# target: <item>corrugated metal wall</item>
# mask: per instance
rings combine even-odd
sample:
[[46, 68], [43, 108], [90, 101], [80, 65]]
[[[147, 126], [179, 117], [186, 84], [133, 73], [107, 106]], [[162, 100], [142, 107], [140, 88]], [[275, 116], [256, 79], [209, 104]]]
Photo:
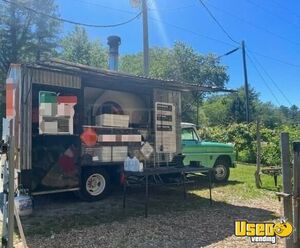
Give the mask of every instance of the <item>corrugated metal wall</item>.
[[31, 70], [30, 74], [32, 75], [32, 83], [37, 84], [42, 84], [56, 86], [71, 88], [75, 88], [80, 89], [81, 87], [81, 78], [78, 76], [64, 73], [60, 72], [46, 70], [40, 69], [29, 69]]

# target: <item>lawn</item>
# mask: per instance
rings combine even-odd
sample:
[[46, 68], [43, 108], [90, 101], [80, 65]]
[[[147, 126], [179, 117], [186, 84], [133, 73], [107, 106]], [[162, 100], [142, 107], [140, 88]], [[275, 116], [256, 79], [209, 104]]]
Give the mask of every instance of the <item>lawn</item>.
[[[126, 247], [130, 246], [137, 247], [156, 247], [162, 244], [162, 247], [198, 247], [202, 246], [221, 247], [238, 247], [252, 245], [249, 241], [233, 237], [233, 224], [236, 219], [258, 220], [263, 221], [277, 219], [280, 215], [281, 205], [275, 195], [276, 190], [272, 177], [264, 175], [262, 177], [263, 189], [256, 189], [254, 178], [255, 166], [239, 164], [237, 168], [231, 170], [230, 181], [226, 184], [213, 186], [213, 206], [209, 206], [207, 181], [203, 181], [197, 189], [193, 184], [189, 186], [187, 199], [183, 200], [182, 187], [150, 187], [150, 194], [149, 217], [144, 219], [143, 188], [133, 188], [129, 190], [126, 212], [122, 211], [122, 196], [119, 190], [115, 190], [112, 196], [102, 201], [91, 203], [81, 202], [71, 194], [63, 194], [37, 198], [33, 215], [22, 219], [23, 224], [30, 247], [71, 247], [81, 241], [86, 247]], [[69, 246], [61, 241], [68, 240]], [[277, 182], [281, 183], [280, 177]], [[98, 240], [101, 235], [101, 242]]]

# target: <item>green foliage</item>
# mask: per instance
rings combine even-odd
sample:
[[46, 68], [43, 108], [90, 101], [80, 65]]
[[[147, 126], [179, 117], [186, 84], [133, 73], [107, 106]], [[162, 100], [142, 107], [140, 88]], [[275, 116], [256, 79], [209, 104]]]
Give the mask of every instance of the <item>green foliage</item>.
[[101, 68], [107, 68], [107, 51], [102, 46], [98, 40], [94, 41], [90, 41], [88, 35], [86, 31], [83, 27], [77, 26], [76, 25], [75, 29], [62, 39], [61, 44], [62, 51], [60, 54], [60, 58], [69, 61], [82, 64], [89, 65]]
[[[200, 108], [203, 111], [209, 125], [227, 125], [235, 123], [242, 123], [246, 121], [245, 118], [246, 114], [245, 105], [245, 97], [244, 88], [240, 87], [236, 93], [225, 94], [212, 96], [204, 101]], [[289, 108], [282, 106], [278, 107], [274, 106], [271, 102], [261, 102], [259, 99], [259, 94], [251, 87], [249, 91], [250, 113], [250, 118], [252, 122], [259, 118], [266, 127], [273, 128], [280, 126], [284, 124], [300, 124], [300, 111], [298, 107], [294, 105]]]
[[11, 63], [20, 63], [26, 61], [33, 61], [46, 58], [53, 53], [57, 45], [57, 40], [60, 23], [54, 20], [34, 13], [18, 6], [26, 6], [39, 11], [43, 10], [43, 12], [54, 16], [58, 16], [57, 11], [57, 7], [55, 4], [54, 0], [11, 0], [17, 4], [13, 4], [3, 3], [0, 9], [0, 78], [4, 79], [10, 64]]
[[[255, 163], [256, 159], [256, 152], [257, 148], [256, 139], [256, 124], [246, 124], [244, 123], [236, 124], [237, 123], [226, 126], [216, 126], [208, 128], [201, 128], [200, 135], [203, 139], [208, 140], [235, 144], [235, 148], [238, 154], [238, 160], [243, 161], [241, 162]], [[280, 165], [280, 132], [288, 132], [290, 136], [290, 140], [291, 142], [295, 140], [300, 139], [300, 125], [283, 125], [273, 129], [263, 126], [261, 128], [261, 140], [262, 146], [261, 150], [262, 154], [261, 159], [263, 164], [268, 165]]]

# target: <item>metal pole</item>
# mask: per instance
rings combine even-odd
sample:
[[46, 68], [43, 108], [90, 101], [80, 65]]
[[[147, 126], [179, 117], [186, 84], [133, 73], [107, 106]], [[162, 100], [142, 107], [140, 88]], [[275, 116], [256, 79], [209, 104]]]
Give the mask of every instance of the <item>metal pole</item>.
[[142, 4], [143, 22], [143, 49], [144, 67], [144, 72], [145, 76], [148, 76], [149, 74], [149, 49], [148, 30], [148, 15], [147, 4], [147, 0], [142, 0]]
[[9, 167], [9, 183], [8, 202], [8, 248], [12, 248], [13, 246], [14, 223], [14, 149], [15, 141], [14, 143], [14, 139], [13, 135], [10, 141], [11, 141], [9, 145], [9, 159], [8, 163]]
[[293, 222], [295, 230], [294, 231], [294, 246], [295, 248], [299, 248], [300, 246], [300, 222], [299, 218], [300, 216], [299, 209], [300, 189], [300, 141], [297, 141], [293, 142], [294, 162], [293, 170], [294, 178], [294, 190], [293, 194], [294, 198], [293, 204], [294, 212], [294, 220]]
[[[292, 191], [292, 179], [290, 163], [289, 142], [289, 134], [285, 132], [281, 133], [280, 141], [281, 153], [282, 177], [283, 183], [283, 193], [289, 195], [291, 195]], [[292, 213], [293, 209], [292, 208], [292, 198], [290, 197], [283, 197], [283, 206], [284, 216], [292, 225], [292, 217], [293, 219]], [[285, 247], [288, 248], [292, 248], [293, 246], [293, 242], [292, 238], [289, 238], [285, 239]]]
[[242, 41], [242, 51], [243, 63], [244, 79], [245, 95], [246, 105], [245, 103], [246, 111], [246, 120], [248, 124], [250, 122], [250, 118], [249, 101], [249, 91], [248, 80], [247, 71], [246, 58], [245, 45], [245, 41]]

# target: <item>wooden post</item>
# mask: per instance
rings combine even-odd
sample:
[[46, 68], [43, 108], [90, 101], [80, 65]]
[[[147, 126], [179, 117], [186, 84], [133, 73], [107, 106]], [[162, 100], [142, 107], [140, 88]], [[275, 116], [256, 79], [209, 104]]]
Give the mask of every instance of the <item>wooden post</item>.
[[12, 248], [13, 246], [14, 225], [14, 176], [15, 178], [14, 171], [14, 159], [15, 143], [14, 136], [12, 136], [10, 140], [9, 147], [9, 159], [8, 163], [9, 179], [8, 198], [8, 241], [7, 245], [8, 248]]
[[294, 218], [293, 222], [295, 230], [294, 231], [294, 236], [293, 238], [294, 242], [294, 246], [295, 248], [299, 248], [300, 246], [300, 219], [299, 221], [300, 215], [299, 211], [300, 187], [300, 141], [295, 141], [293, 142], [294, 162], [293, 170], [294, 178], [294, 187], [293, 194], [294, 198], [293, 202], [294, 214]]
[[248, 80], [247, 71], [246, 56], [245, 45], [245, 41], [242, 41], [242, 49], [243, 67], [244, 74], [245, 86], [245, 98], [246, 116], [246, 120], [248, 124], [250, 122], [250, 118], [249, 95], [249, 89]]
[[149, 49], [148, 30], [148, 13], [147, 0], [142, 0], [142, 8], [143, 26], [143, 51], [144, 69], [144, 75], [147, 76], [149, 75]]
[[[283, 204], [284, 218], [286, 219], [292, 224], [293, 220], [292, 207], [292, 196], [291, 198], [292, 190], [292, 179], [290, 163], [289, 141], [289, 134], [285, 132], [281, 133], [280, 141], [281, 153], [282, 177], [283, 183], [283, 193], [289, 195], [289, 197], [283, 197]], [[289, 238], [285, 239], [285, 247], [288, 248], [292, 248], [293, 246], [293, 240], [292, 238]]]
[[257, 140], [257, 152], [256, 167], [255, 178], [256, 186], [257, 188], [261, 188], [262, 184], [260, 176], [261, 158], [261, 141], [260, 126], [260, 122], [258, 118], [257, 120], [256, 130]]

